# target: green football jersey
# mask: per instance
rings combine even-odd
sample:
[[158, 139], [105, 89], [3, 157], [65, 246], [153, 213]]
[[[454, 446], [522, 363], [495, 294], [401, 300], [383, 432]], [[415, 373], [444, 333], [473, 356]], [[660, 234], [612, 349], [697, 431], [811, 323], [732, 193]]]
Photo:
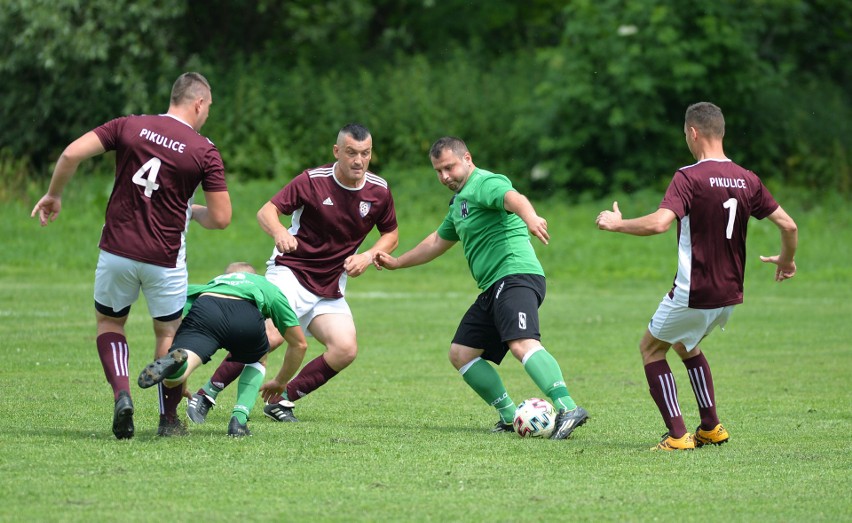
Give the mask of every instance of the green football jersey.
[[506, 176], [476, 168], [471, 174], [459, 193], [452, 199], [448, 213], [437, 231], [442, 240], [461, 241], [470, 270], [480, 289], [485, 290], [502, 277], [514, 274], [533, 274], [545, 276], [531, 243], [527, 226], [520, 217], [504, 210], [504, 197], [507, 192], [515, 190]]
[[206, 284], [202, 285], [192, 284], [188, 286], [187, 302], [185, 306], [184, 313], [188, 312], [199, 295], [208, 292], [237, 297], [254, 303], [265, 318], [270, 318], [278, 330], [283, 334], [286, 329], [290, 327], [298, 326], [299, 322], [287, 299], [278, 287], [268, 281], [265, 277], [254, 274], [238, 272], [218, 276]]

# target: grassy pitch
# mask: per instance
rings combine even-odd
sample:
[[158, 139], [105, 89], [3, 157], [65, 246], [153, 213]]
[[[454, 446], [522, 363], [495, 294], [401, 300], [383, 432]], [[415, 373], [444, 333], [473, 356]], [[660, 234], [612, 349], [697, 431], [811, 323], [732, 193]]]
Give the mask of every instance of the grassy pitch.
[[[73, 181], [60, 220], [43, 230], [28, 215], [33, 202], [0, 205], [4, 254], [0, 261], [0, 336], [3, 354], [0, 388], [0, 521], [208, 520], [367, 521], [648, 521], [652, 520], [837, 521], [852, 519], [850, 435], [852, 428], [850, 320], [850, 210], [786, 207], [800, 224], [799, 276], [779, 286], [756, 257], [777, 250], [777, 234], [769, 223], [751, 223], [745, 304], [737, 308], [725, 332], [716, 331], [702, 345], [713, 369], [720, 417], [731, 433], [730, 444], [674, 454], [647, 451], [665, 429], [648, 394], [637, 346], [645, 325], [671, 281], [676, 262], [673, 232], [655, 238], [633, 238], [596, 231], [593, 217], [609, 202], [567, 206], [555, 201], [536, 205], [550, 223], [551, 246], [537, 246], [548, 276], [548, 295], [541, 311], [543, 342], [561, 364], [573, 397], [590, 412], [591, 420], [568, 441], [532, 440], [488, 433], [497, 416], [463, 382], [445, 356], [458, 319], [477, 293], [458, 246], [430, 265], [392, 273], [372, 271], [349, 282], [348, 297], [358, 328], [360, 353], [354, 364], [319, 391], [297, 403], [298, 424], [279, 424], [264, 418], [259, 400], [251, 414], [252, 437], [235, 440], [224, 436], [236, 387], [224, 391], [205, 425], [191, 425], [190, 437], [157, 438], [157, 389], [132, 389], [136, 410], [136, 438], [117, 442], [111, 434], [112, 400], [95, 351], [91, 290], [104, 197], [100, 182]], [[253, 220], [254, 213], [277, 188], [277, 183], [233, 184], [234, 222], [227, 231], [202, 231], [194, 223], [188, 246], [191, 281], [204, 281], [236, 258], [262, 265], [272, 246]], [[449, 194], [430, 179], [424, 191], [396, 190], [402, 250], [413, 246], [439, 223]], [[153, 335], [143, 299], [128, 320], [131, 382], [153, 355]], [[540, 394], [516, 360], [508, 356], [499, 370], [515, 402]], [[698, 423], [697, 410], [684, 368], [672, 354], [669, 361], [680, 387], [680, 403], [690, 429]], [[619, 199], [623, 213], [631, 216], [652, 211], [658, 196]], [[189, 386], [198, 388], [225, 354], [217, 353], [214, 362], [195, 373]], [[276, 372], [284, 352], [273, 353], [268, 374]], [[321, 354], [321, 347], [312, 340], [307, 358]]]

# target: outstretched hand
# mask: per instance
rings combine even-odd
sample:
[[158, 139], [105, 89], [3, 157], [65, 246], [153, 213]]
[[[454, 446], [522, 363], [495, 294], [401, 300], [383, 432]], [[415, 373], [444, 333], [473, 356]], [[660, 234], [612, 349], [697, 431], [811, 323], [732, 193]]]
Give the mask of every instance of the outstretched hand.
[[48, 194], [45, 194], [36, 204], [31, 213], [31, 217], [38, 215], [41, 227], [47, 226], [49, 222], [55, 221], [61, 211], [61, 198], [55, 197]]
[[760, 256], [760, 260], [765, 263], [771, 263], [776, 265], [775, 280], [779, 282], [792, 278], [796, 272], [796, 266], [795, 261], [791, 260], [790, 262], [781, 262], [779, 254], [774, 256]]
[[286, 383], [284, 384], [279, 383], [278, 381], [273, 379], [263, 384], [260, 388], [260, 392], [265, 402], [269, 402], [274, 396], [283, 394], [286, 387]]
[[543, 217], [535, 216], [527, 225], [530, 233], [539, 239], [543, 244], [548, 245], [550, 237], [547, 228], [547, 221]]
[[615, 231], [622, 221], [622, 215], [619, 209], [617, 201], [613, 201], [613, 211], [606, 210], [601, 211], [596, 219], [596, 224], [600, 230]]
[[373, 265], [379, 270], [386, 268], [390, 270], [394, 270], [400, 267], [399, 260], [389, 254], [382, 251], [376, 251], [373, 256]]

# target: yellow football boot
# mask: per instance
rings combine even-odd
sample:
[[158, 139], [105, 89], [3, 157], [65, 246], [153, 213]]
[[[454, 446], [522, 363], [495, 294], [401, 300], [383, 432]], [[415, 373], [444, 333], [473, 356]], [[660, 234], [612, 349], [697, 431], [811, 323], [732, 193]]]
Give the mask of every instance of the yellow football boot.
[[674, 438], [669, 435], [669, 432], [662, 435], [662, 440], [655, 446], [650, 449], [653, 450], [662, 450], [666, 451], [687, 450], [693, 450], [696, 445], [692, 434], [688, 433], [679, 438]]
[[696, 447], [701, 447], [708, 444], [721, 445], [729, 440], [729, 432], [720, 424], [719, 424], [711, 430], [704, 430], [699, 427], [696, 430], [694, 437]]

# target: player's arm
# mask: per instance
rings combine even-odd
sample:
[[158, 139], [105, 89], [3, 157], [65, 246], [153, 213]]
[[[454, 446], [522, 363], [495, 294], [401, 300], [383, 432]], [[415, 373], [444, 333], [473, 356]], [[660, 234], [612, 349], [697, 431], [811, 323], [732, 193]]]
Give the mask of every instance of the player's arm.
[[538, 216], [533, 206], [526, 197], [518, 192], [513, 190], [506, 193], [503, 200], [505, 210], [515, 214], [523, 220], [532, 234], [545, 244], [549, 243], [549, 235], [547, 229], [547, 221], [543, 218]]
[[452, 247], [456, 242], [443, 239], [439, 236], [437, 230], [420, 242], [417, 246], [396, 258], [383, 251], [376, 251], [374, 254], [373, 263], [379, 269], [386, 268], [391, 270], [416, 266], [427, 263], [440, 256]]
[[361, 253], [347, 257], [344, 263], [343, 267], [349, 277], [356, 277], [362, 274], [373, 261], [374, 253], [379, 251], [389, 253], [396, 249], [398, 245], [398, 228], [392, 231], [381, 233], [380, 237], [371, 248]]
[[613, 202], [613, 211], [603, 210], [596, 219], [596, 223], [599, 229], [608, 231], [617, 232], [639, 236], [648, 236], [666, 232], [677, 217], [674, 212], [669, 209], [661, 208], [653, 213], [634, 219], [623, 219], [617, 202]]
[[269, 401], [273, 396], [283, 393], [289, 380], [294, 376], [300, 367], [306, 353], [307, 347], [307, 342], [303, 332], [300, 326], [285, 328], [283, 335], [284, 340], [287, 344], [287, 346], [281, 368], [275, 378], [262, 385], [260, 390], [265, 401]]
[[296, 250], [298, 245], [296, 239], [291, 235], [286, 227], [281, 222], [279, 217], [282, 213], [278, 209], [270, 200], [257, 212], [257, 220], [262, 230], [272, 237], [278, 250], [283, 253], [288, 253]]
[[98, 137], [93, 131], [89, 131], [68, 145], [58, 159], [54, 169], [47, 193], [38, 201], [31, 213], [31, 217], [38, 215], [41, 226], [46, 226], [49, 222], [54, 221], [61, 211], [61, 198], [65, 187], [75, 173], [80, 163], [87, 159], [105, 152], [105, 148]]
[[772, 263], [776, 265], [776, 272], [775, 277], [776, 281], [782, 281], [793, 277], [796, 272], [796, 265], [794, 260], [794, 256], [797, 249], [798, 239], [798, 231], [797, 226], [793, 219], [779, 206], [779, 207], [767, 217], [778, 227], [781, 237], [781, 250], [780, 254], [773, 256], [761, 256], [760, 260], [766, 263]]
[[229, 225], [232, 217], [232, 207], [228, 191], [205, 192], [204, 193], [207, 205], [192, 204], [192, 219], [196, 221], [203, 227], [209, 229], [224, 229]]

